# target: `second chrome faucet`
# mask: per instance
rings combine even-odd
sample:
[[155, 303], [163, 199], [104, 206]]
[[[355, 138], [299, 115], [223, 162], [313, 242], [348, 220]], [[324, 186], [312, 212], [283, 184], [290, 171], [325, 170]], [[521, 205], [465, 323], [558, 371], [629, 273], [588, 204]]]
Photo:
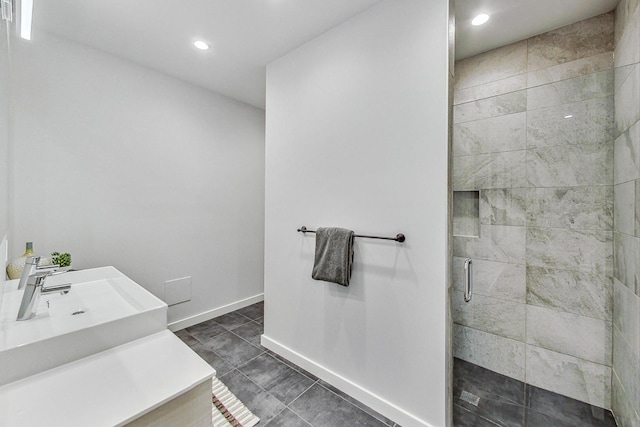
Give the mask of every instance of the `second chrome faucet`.
[[62, 274], [64, 273], [55, 273], [59, 266], [55, 265], [40, 267], [37, 265], [41, 257], [29, 257], [25, 264], [25, 268], [21, 277], [18, 289], [24, 288], [24, 292], [19, 309], [17, 319], [19, 321], [31, 319], [36, 315], [40, 295], [44, 294], [61, 293], [65, 294], [70, 291], [71, 285], [67, 284], [44, 287], [45, 280], [52, 275]]
[[55, 271], [60, 267], [57, 265], [53, 265], [39, 266], [41, 258], [40, 256], [31, 256], [26, 259], [25, 265], [18, 285], [18, 290], [24, 289], [26, 285], [29, 276], [33, 275], [34, 273], [39, 272]]

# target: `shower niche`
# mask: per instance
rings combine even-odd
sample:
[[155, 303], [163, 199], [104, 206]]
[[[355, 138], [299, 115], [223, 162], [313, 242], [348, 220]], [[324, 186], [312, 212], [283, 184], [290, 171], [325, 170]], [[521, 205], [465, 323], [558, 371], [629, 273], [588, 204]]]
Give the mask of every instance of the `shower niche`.
[[453, 191], [453, 235], [464, 237], [480, 237], [480, 214], [479, 209], [480, 191]]

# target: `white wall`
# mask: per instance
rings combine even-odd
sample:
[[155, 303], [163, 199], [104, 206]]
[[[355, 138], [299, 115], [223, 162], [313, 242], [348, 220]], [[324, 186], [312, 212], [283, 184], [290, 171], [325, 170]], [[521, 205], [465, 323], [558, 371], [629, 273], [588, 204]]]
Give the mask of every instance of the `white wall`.
[[192, 301], [169, 308], [170, 323], [263, 293], [264, 174], [264, 115], [263, 111], [109, 55], [48, 35], [35, 33], [32, 42], [14, 40], [14, 85], [15, 189], [12, 201], [15, 218], [11, 256], [21, 255], [25, 241], [33, 241], [37, 253], [59, 250], [72, 253], [74, 268], [113, 265], [160, 297], [164, 296], [164, 281], [192, 275]]
[[[447, 2], [412, 0], [387, 0], [270, 64], [267, 73], [265, 297], [265, 332], [262, 344], [286, 356], [404, 426], [444, 426], [446, 409], [446, 344], [447, 188], [447, 115], [448, 109]], [[302, 225], [312, 228], [320, 226], [341, 226], [365, 234], [394, 235], [400, 231], [407, 235], [407, 244], [356, 238], [354, 271], [349, 289], [311, 279], [315, 238], [295, 231]]]
[[[9, 200], [9, 72], [8, 49], [5, 22], [0, 27], [0, 264], [3, 268], [0, 272], [0, 287], [3, 285], [6, 279], [5, 269], [7, 253], [7, 235], [9, 227], [9, 208], [8, 204]], [[2, 292], [0, 292], [0, 304], [2, 301]]]

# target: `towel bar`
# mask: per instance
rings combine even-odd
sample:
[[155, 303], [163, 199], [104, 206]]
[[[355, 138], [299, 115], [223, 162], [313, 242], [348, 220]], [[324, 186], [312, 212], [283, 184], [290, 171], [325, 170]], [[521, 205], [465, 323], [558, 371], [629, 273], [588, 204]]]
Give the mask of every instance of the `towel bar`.
[[[393, 237], [372, 236], [368, 235], [354, 235], [354, 237], [370, 238], [375, 239], [387, 240], [391, 240], [399, 242], [404, 242], [406, 239], [404, 234], [400, 233]], [[306, 226], [302, 226], [301, 228], [297, 229], [298, 232], [307, 233], [316, 233], [316, 231], [307, 229]]]

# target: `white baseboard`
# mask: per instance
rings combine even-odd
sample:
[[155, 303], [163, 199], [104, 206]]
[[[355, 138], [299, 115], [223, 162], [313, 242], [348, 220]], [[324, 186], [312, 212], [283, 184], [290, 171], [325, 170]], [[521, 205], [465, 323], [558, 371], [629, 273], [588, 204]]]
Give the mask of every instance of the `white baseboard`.
[[228, 313], [245, 307], [264, 300], [264, 293], [262, 293], [257, 295], [220, 307], [180, 320], [172, 322], [168, 324], [168, 329], [174, 332], [203, 322]]
[[435, 427], [430, 424], [370, 391], [304, 356], [270, 338], [263, 334], [261, 337], [261, 345], [283, 357], [299, 366], [363, 403], [388, 418], [405, 427]]

